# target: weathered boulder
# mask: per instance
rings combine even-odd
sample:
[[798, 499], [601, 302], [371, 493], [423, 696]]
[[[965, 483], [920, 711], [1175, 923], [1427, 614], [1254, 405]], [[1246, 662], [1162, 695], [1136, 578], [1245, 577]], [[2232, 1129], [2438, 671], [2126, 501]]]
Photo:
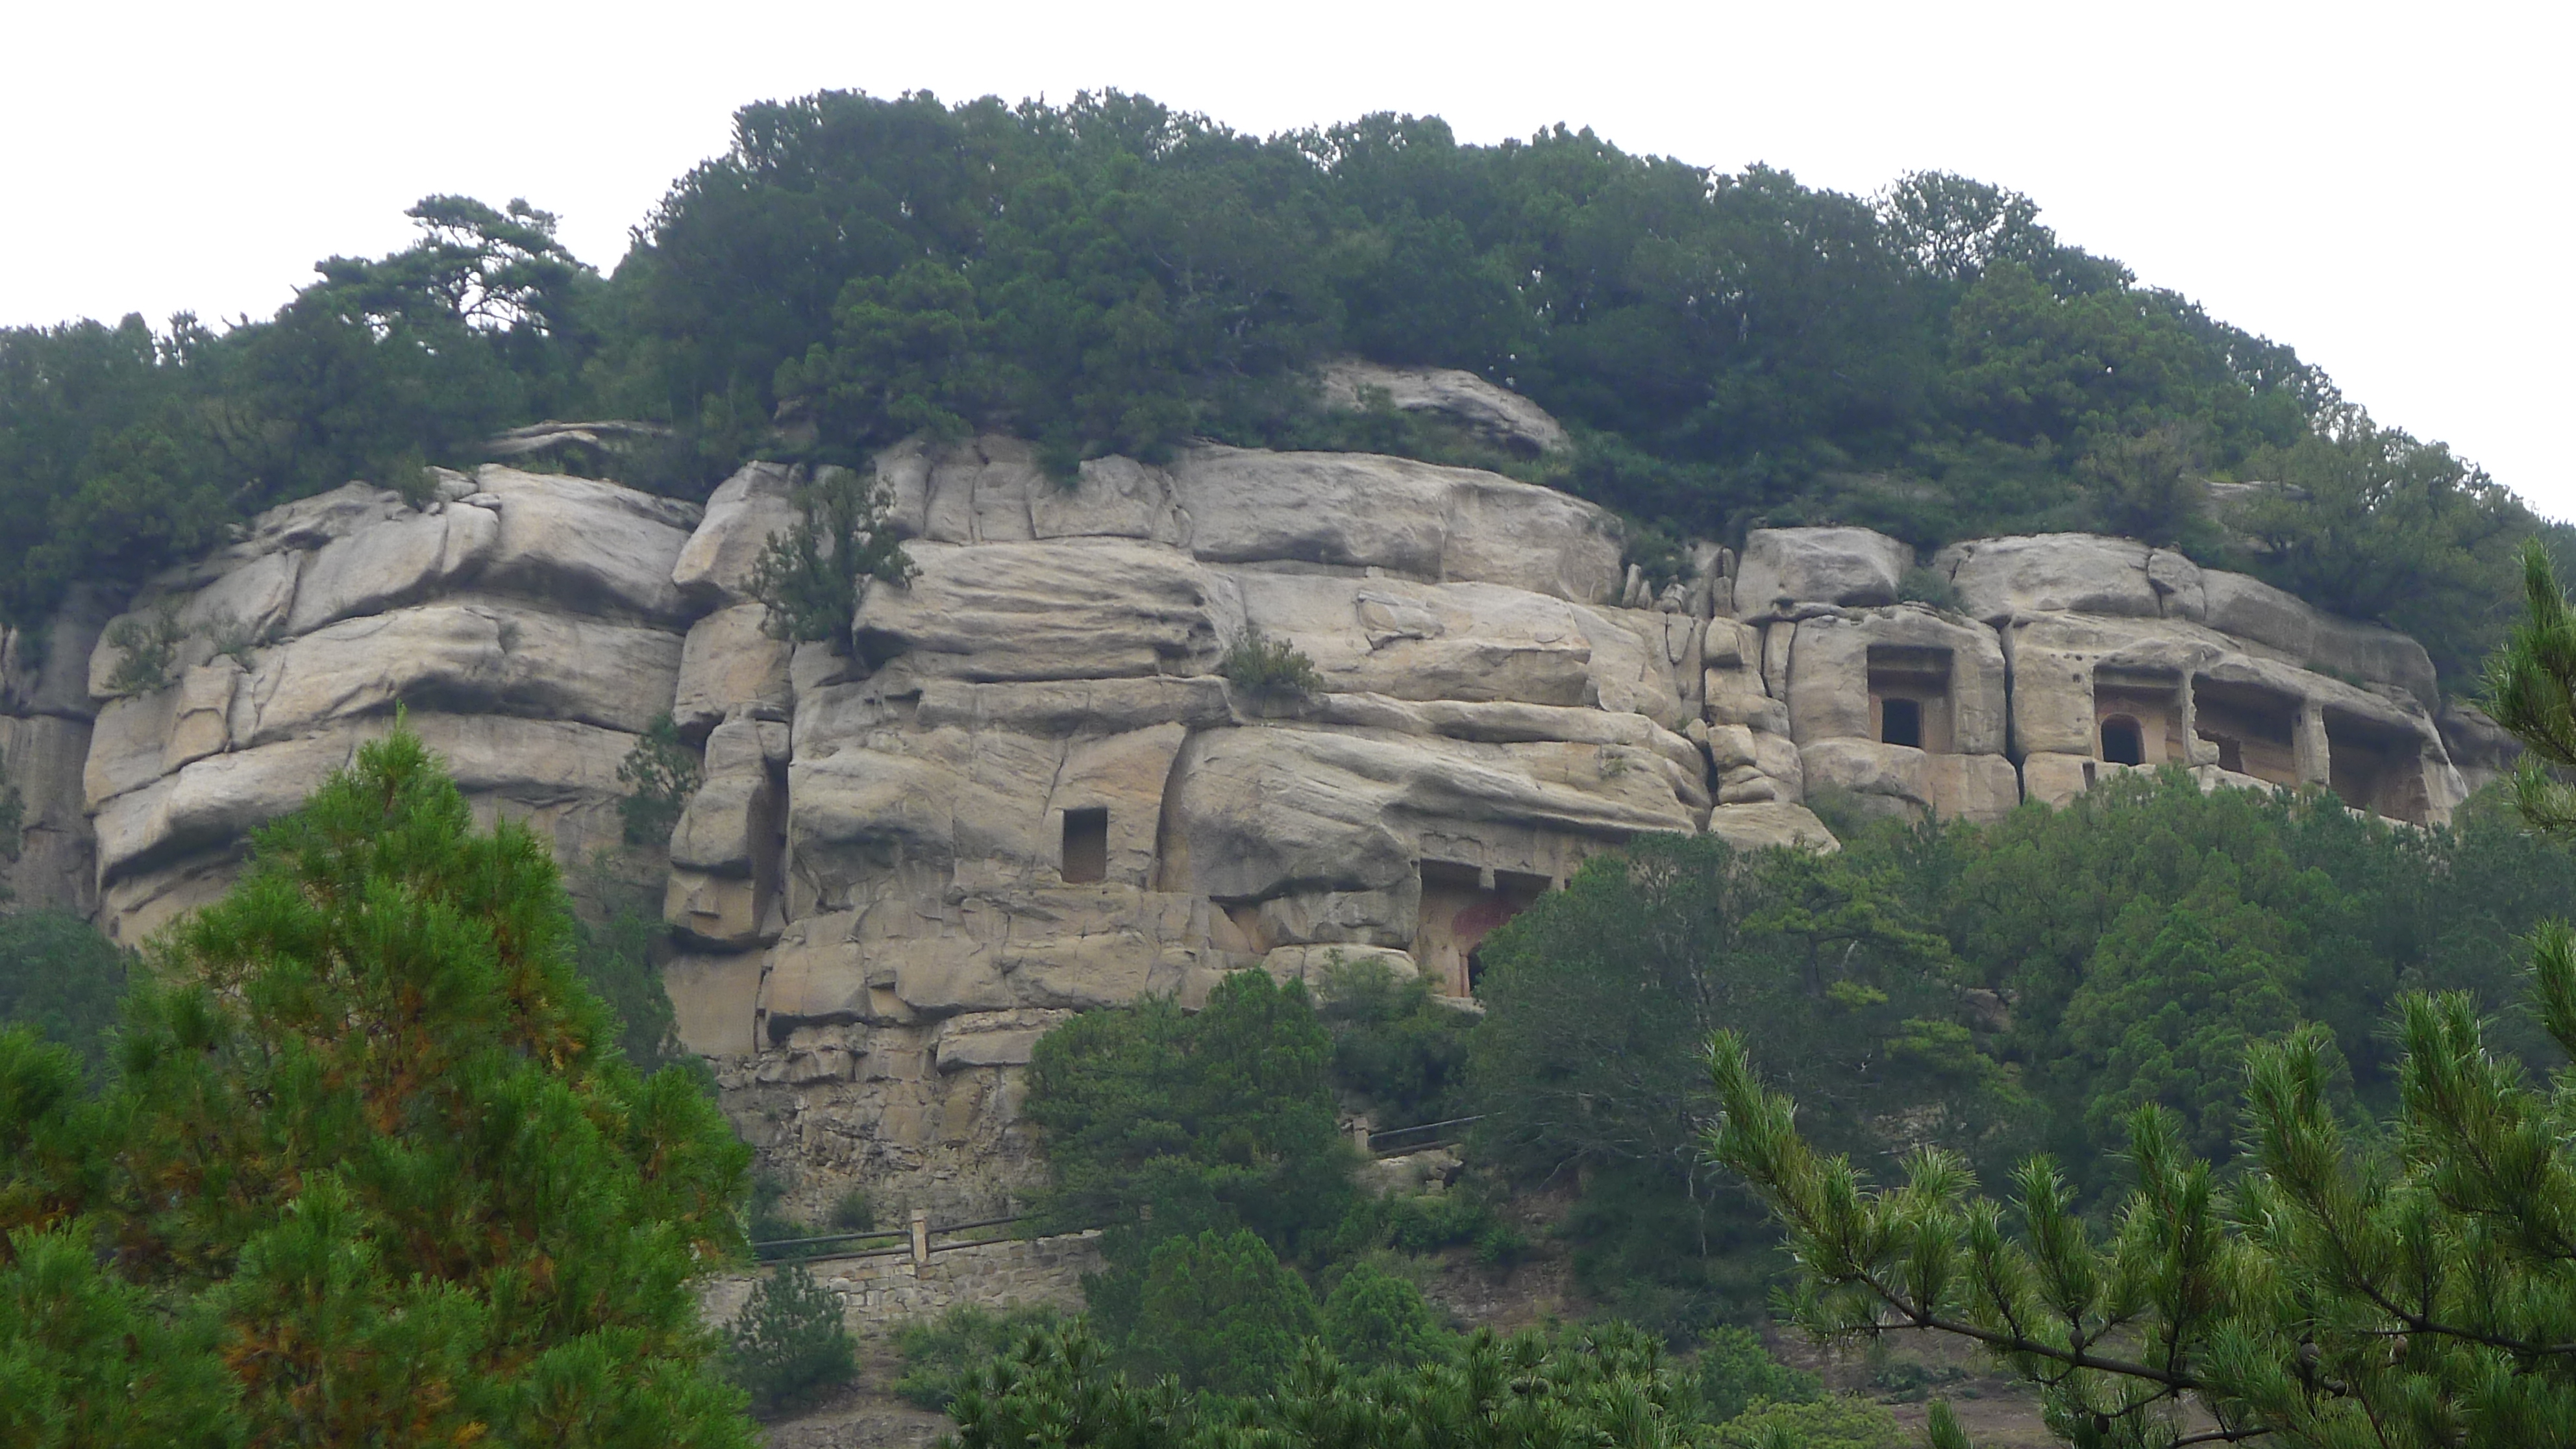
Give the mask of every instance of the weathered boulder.
[[1896, 604], [1902, 575], [1914, 562], [1912, 550], [1899, 541], [1860, 527], [1757, 529], [1750, 533], [1736, 577], [1732, 612], [1747, 622], [1786, 618], [1801, 604], [1862, 607]]
[[1979, 821], [1998, 819], [2020, 802], [2020, 782], [2011, 763], [1999, 755], [1932, 754], [1920, 749], [1862, 739], [1836, 738], [1817, 741], [1801, 746], [1808, 799], [1825, 790], [1843, 791], [1867, 810]]
[[2515, 770], [2523, 753], [2521, 743], [2475, 705], [2448, 702], [2435, 720], [2451, 762], [2462, 775], [2464, 789], [2471, 793]]
[[1328, 692], [1420, 701], [1505, 702], [1638, 713], [1676, 730], [1685, 714], [1671, 652], [1689, 653], [1689, 635], [1669, 639], [1665, 616], [1581, 607], [1539, 593], [1487, 584], [1420, 584], [1378, 579], [1240, 569], [1221, 573], [1237, 592], [1245, 621], [1308, 656]]
[[2329, 615], [2280, 590], [2242, 575], [2212, 571], [2204, 573], [2208, 625], [2213, 629], [2273, 650], [2290, 662], [2407, 690], [2427, 710], [2438, 708], [2441, 701], [2435, 671], [2424, 648], [2410, 637], [2386, 628]]
[[223, 751], [229, 745], [229, 716], [244, 671], [233, 658], [221, 657], [185, 672], [173, 692], [170, 721], [161, 756], [161, 773], [170, 773], [195, 760]]
[[671, 581], [685, 596], [703, 606], [747, 603], [747, 588], [759, 558], [771, 537], [787, 533], [802, 517], [793, 500], [798, 475], [790, 465], [766, 462], [747, 463], [718, 487], [672, 565]]
[[1297, 891], [1260, 902], [1254, 912], [1255, 942], [1274, 948], [1281, 945], [1348, 944], [1400, 949], [1411, 946], [1420, 919], [1422, 892], [1418, 876], [1407, 876], [1384, 889], [1364, 891]]
[[2123, 773], [2146, 768], [2095, 760], [2092, 756], [2055, 753], [2035, 753], [2025, 757], [2021, 765], [2023, 798], [2059, 808], [2075, 797]]
[[335, 719], [387, 710], [406, 702], [457, 713], [491, 711], [559, 719], [637, 734], [670, 705], [682, 641], [667, 631], [548, 613], [507, 599], [473, 599], [425, 605], [342, 621], [258, 654], [256, 664], [231, 701], [231, 738], [236, 748], [284, 740]]
[[1188, 548], [1201, 560], [1225, 563], [1296, 563], [1378, 569], [1425, 582], [1482, 582], [1545, 593], [1577, 603], [1608, 602], [1622, 583], [1620, 532], [1614, 516], [1566, 495], [1492, 474], [1367, 454], [1275, 453], [1209, 446], [1188, 450], [1169, 470], [1176, 496], [1189, 520]]
[[[179, 611], [179, 621], [192, 632], [226, 648], [263, 644], [290, 630], [291, 616], [313, 555], [300, 552], [264, 554], [228, 572], [187, 598]], [[325, 554], [346, 545], [347, 539], [325, 548]], [[394, 528], [388, 523], [371, 532]]]
[[1600, 508], [1554, 490], [1468, 469], [1450, 487], [1439, 577], [1446, 581], [1487, 583], [1552, 595], [1579, 604], [1607, 604], [1622, 580], [1622, 530], [1615, 517]]
[[1708, 816], [1707, 831], [1740, 852], [1779, 847], [1830, 850], [1838, 849], [1838, 843], [1824, 824], [1805, 806], [1784, 801], [1720, 805]]
[[1422, 855], [1561, 879], [1587, 851], [1642, 831], [1691, 832], [1697, 822], [1660, 772], [1611, 765], [1598, 747], [1569, 744], [1484, 744], [1362, 731], [1272, 727], [1207, 732], [1192, 738], [1180, 756], [1168, 815], [1163, 879], [1217, 899], [1254, 901], [1298, 891], [1379, 891], [1401, 885]]
[[708, 742], [705, 777], [677, 821], [668, 846], [672, 863], [719, 876], [774, 875], [781, 828], [781, 804], [759, 739], [760, 723], [745, 719], [720, 725]]
[[481, 588], [547, 601], [572, 612], [672, 626], [685, 626], [695, 611], [673, 580], [675, 566], [702, 515], [698, 507], [614, 484], [559, 475], [535, 475], [487, 464], [474, 475], [482, 499], [499, 508], [500, 529], [478, 581]]
[[[382, 612], [421, 599], [482, 567], [491, 557], [501, 534], [501, 520], [493, 509], [460, 504], [442, 507], [437, 513], [398, 516], [339, 538], [314, 553], [297, 578], [290, 574], [292, 603], [283, 624], [285, 633], [300, 635], [342, 619]], [[225, 592], [251, 593], [264, 573], [276, 574], [289, 558], [280, 554], [245, 567], [206, 590], [200, 601]], [[215, 603], [247, 625], [274, 620], [275, 608], [267, 599], [285, 590], [268, 589], [240, 605]]]
[[[273, 507], [255, 516], [237, 542], [203, 560], [204, 573], [192, 579], [183, 572], [178, 577], [178, 587], [195, 587], [254, 558], [277, 553], [317, 550], [346, 537], [416, 512], [413, 502], [399, 491], [354, 481], [320, 494]], [[463, 480], [440, 469], [439, 497], [457, 496], [456, 490], [445, 485]]]
[[1378, 397], [1398, 412], [1435, 414], [1526, 458], [1570, 447], [1570, 439], [1560, 423], [1532, 401], [1462, 369], [1389, 366], [1356, 358], [1341, 358], [1327, 364], [1320, 373], [1321, 394], [1327, 406], [1352, 411], [1367, 410]]
[[1067, 741], [951, 726], [915, 731], [864, 728], [848, 735], [801, 725], [789, 780], [793, 913], [844, 908], [910, 871], [924, 870], [971, 889], [1023, 888], [1068, 876], [1069, 810], [1099, 811], [1098, 879], [1144, 886], [1153, 868], [1164, 784], [1186, 729], [1169, 723], [1112, 736]]
[[719, 951], [741, 951], [777, 938], [784, 926], [774, 882], [762, 878], [721, 875], [674, 864], [666, 883], [663, 912], [665, 922], [692, 946]]
[[1399, 981], [1414, 980], [1420, 973], [1414, 958], [1406, 951], [1378, 946], [1337, 944], [1333, 945], [1291, 945], [1274, 948], [1262, 958], [1262, 967], [1280, 983], [1299, 982], [1320, 996], [1328, 993], [1335, 970], [1369, 966], [1383, 966]]
[[967, 1023], [950, 1023], [942, 1032], [935, 1049], [935, 1065], [944, 1074], [977, 1067], [1023, 1066], [1032, 1060], [1035, 1045], [1048, 1029], [1044, 1026], [986, 1026], [977, 1022], [967, 1029], [957, 1029]]
[[1085, 461], [1072, 478], [1058, 478], [1041, 465], [1035, 447], [1016, 438], [989, 435], [952, 445], [907, 442], [885, 452], [878, 461], [878, 477], [890, 494], [889, 521], [903, 536], [955, 544], [1035, 541], [1077, 538], [1117, 538], [1177, 547], [1187, 530], [1165, 470], [1119, 456]]
[[1114, 539], [964, 546], [918, 543], [909, 549], [920, 571], [908, 587], [871, 586], [856, 618], [857, 647], [869, 661], [897, 660], [912, 677], [978, 681], [1079, 679], [1145, 675], [1211, 674], [1233, 619], [1207, 569], [1173, 551]]
[[743, 705], [783, 715], [793, 701], [790, 667], [795, 645], [767, 633], [768, 610], [762, 604], [750, 603], [719, 609], [692, 625], [680, 654], [675, 694], [670, 707], [676, 725], [687, 738], [698, 738]]
[[[170, 858], [232, 844], [258, 826], [297, 807], [314, 786], [352, 760], [359, 745], [391, 729], [390, 715], [339, 720], [316, 734], [196, 760], [174, 773], [105, 801], [94, 813], [101, 884]], [[582, 859], [591, 845], [616, 831], [616, 802], [625, 792], [614, 771], [636, 741], [634, 736], [561, 721], [424, 713], [411, 715], [410, 725], [443, 762], [484, 817], [501, 814], [525, 820], [554, 843], [560, 859]]]
[[1114, 679], [977, 684], [951, 680], [928, 680], [921, 683], [915, 721], [925, 729], [954, 725], [975, 729], [997, 729], [1044, 736], [1123, 733], [1168, 723], [1203, 729], [1230, 723], [1233, 716], [1224, 679], [1211, 675], [1183, 678], [1164, 676]]
[[1971, 617], [1998, 627], [2018, 617], [2040, 613], [2071, 612], [2126, 617], [2161, 617], [2161, 594], [2149, 577], [2150, 546], [2134, 540], [2072, 533], [1981, 539], [1950, 545], [1935, 555], [1931, 568], [1948, 575], [1959, 593], [1959, 608]]

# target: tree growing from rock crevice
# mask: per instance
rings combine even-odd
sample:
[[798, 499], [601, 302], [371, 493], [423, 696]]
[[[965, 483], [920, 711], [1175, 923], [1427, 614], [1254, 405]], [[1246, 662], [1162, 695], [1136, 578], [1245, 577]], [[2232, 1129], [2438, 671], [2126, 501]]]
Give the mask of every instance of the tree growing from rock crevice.
[[784, 533], [770, 536], [754, 566], [747, 590], [768, 608], [766, 627], [774, 637], [797, 642], [830, 641], [847, 648], [866, 589], [874, 582], [903, 587], [918, 571], [884, 518], [892, 497], [885, 487], [845, 468], [824, 467], [793, 496], [801, 518]]

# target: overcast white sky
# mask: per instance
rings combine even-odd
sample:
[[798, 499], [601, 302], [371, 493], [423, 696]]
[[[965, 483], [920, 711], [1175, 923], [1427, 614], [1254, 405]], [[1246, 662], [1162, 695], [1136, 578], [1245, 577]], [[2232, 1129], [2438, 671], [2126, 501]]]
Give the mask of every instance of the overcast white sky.
[[2569, 6], [2463, 4], [1562, 4], [848, 3], [386, 5], [262, 3], [151, 5], [6, 0], [0, 18], [11, 62], [0, 109], [0, 325], [94, 316], [269, 313], [325, 254], [379, 253], [405, 243], [404, 206], [432, 191], [529, 200], [561, 214], [571, 247], [605, 270], [672, 178], [722, 146], [736, 105], [825, 88], [1064, 98], [1081, 89], [1126, 88], [1258, 133], [1387, 110], [1440, 114], [1472, 142], [1587, 123], [1622, 147], [1731, 169], [1764, 160], [1813, 183], [1866, 193], [1907, 169], [1950, 169], [2032, 194], [2059, 234], [2202, 301], [2215, 315], [2294, 345], [2383, 420], [2450, 443], [2554, 516], [2576, 516], [2563, 395], [2576, 312], [2563, 271], [2576, 114]]

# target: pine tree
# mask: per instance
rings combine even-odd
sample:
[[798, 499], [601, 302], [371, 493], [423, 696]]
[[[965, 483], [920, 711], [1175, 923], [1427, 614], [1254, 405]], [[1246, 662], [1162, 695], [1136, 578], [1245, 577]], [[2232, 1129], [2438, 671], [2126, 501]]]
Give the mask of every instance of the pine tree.
[[[45, 1335], [94, 1301], [98, 1323], [130, 1308], [167, 1332], [94, 1335], [85, 1371], [135, 1397], [134, 1423], [168, 1418], [183, 1394], [206, 1442], [431, 1444], [747, 1445], [740, 1395], [716, 1375], [691, 1280], [741, 1244], [737, 1215], [748, 1158], [711, 1102], [680, 1072], [641, 1077], [618, 1055], [614, 1020], [575, 976], [569, 904], [546, 846], [516, 824], [475, 832], [465, 801], [414, 735], [400, 729], [260, 836], [253, 867], [227, 898], [181, 926], [149, 956], [127, 1005], [113, 1085], [97, 1100], [63, 1089], [70, 1061], [20, 1035], [0, 1039], [0, 1227], [11, 1231], [0, 1275], [0, 1369], [36, 1362], [28, 1398], [0, 1392], [30, 1421], [86, 1411], [80, 1379], [43, 1373]], [[228, 1412], [204, 1415], [206, 1353], [220, 1366]]]
[[845, 1326], [842, 1299], [816, 1281], [802, 1264], [790, 1263], [776, 1269], [756, 1287], [730, 1330], [727, 1358], [733, 1379], [752, 1394], [755, 1405], [767, 1412], [848, 1381], [856, 1372], [855, 1345]]

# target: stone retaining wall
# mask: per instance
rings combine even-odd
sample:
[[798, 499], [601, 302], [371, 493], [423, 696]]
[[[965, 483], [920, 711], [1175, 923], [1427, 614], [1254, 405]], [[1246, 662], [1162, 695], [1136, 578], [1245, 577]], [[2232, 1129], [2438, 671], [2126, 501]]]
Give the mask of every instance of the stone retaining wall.
[[[915, 1321], [926, 1321], [961, 1303], [987, 1308], [1046, 1305], [1072, 1312], [1082, 1308], [1081, 1278], [1103, 1266], [1098, 1229], [1035, 1239], [1012, 1239], [936, 1250], [918, 1267], [910, 1253], [807, 1261], [816, 1279], [842, 1297], [846, 1324], [862, 1340], [885, 1337]], [[704, 1306], [711, 1322], [728, 1323], [741, 1309], [762, 1273], [738, 1273], [720, 1276], [707, 1287]]]

